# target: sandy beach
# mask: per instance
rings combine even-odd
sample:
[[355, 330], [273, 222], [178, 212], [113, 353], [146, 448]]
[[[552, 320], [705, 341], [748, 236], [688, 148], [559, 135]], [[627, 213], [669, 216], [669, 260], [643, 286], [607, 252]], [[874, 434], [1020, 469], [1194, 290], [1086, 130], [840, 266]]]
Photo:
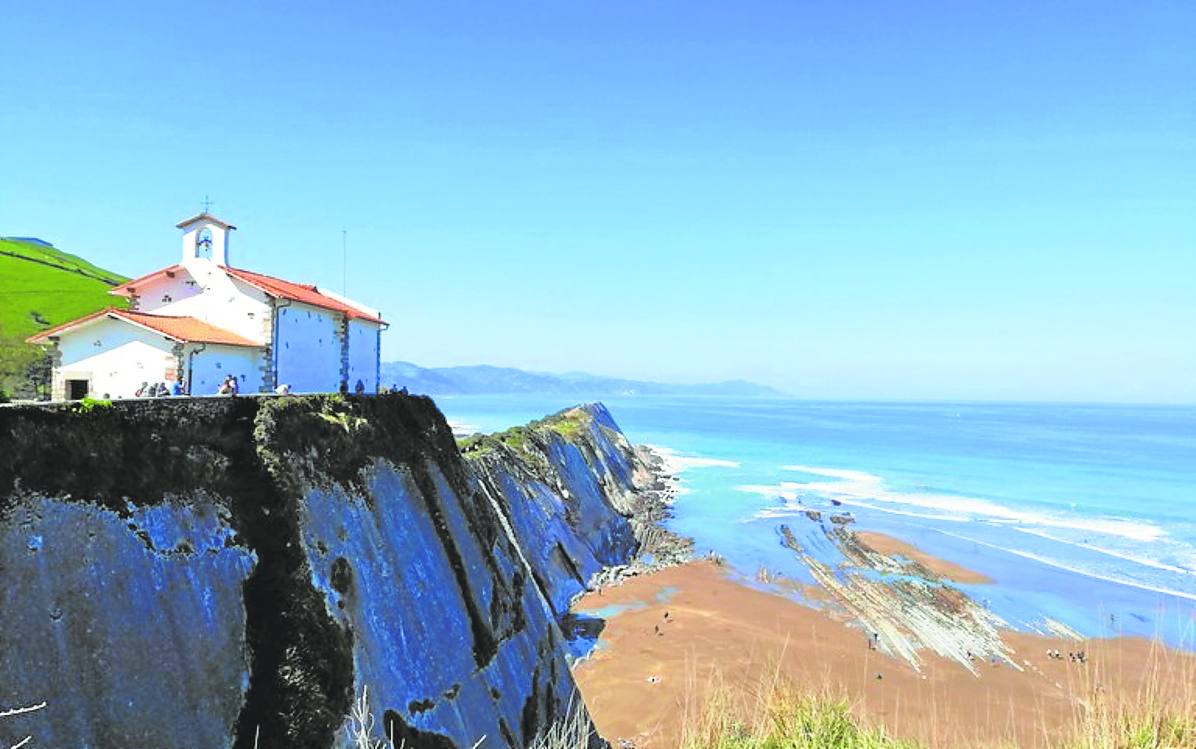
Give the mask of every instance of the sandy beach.
[[854, 535], [875, 551], [890, 556], [902, 557], [916, 562], [932, 572], [950, 581], [966, 584], [990, 584], [994, 582], [991, 578], [954, 563], [931, 556], [920, 549], [897, 538], [881, 533], [870, 531], [859, 531]]
[[[717, 690], [748, 705], [771, 681], [845, 696], [857, 714], [904, 737], [919, 738], [936, 747], [975, 746], [1013, 740], [1021, 747], [1039, 747], [1067, 732], [1084, 700], [1136, 698], [1150, 690], [1166, 701], [1191, 700], [1196, 679], [1196, 656], [1169, 651], [1139, 637], [1079, 641], [1006, 631], [1000, 633], [1014, 663], [978, 659], [975, 675], [956, 661], [921, 651], [920, 674], [909, 662], [874, 650], [869, 635], [845, 617], [799, 604], [780, 586], [750, 587], [729, 577], [727, 568], [701, 560], [631, 580], [581, 598], [574, 609], [618, 611], [606, 620], [598, 648], [575, 668], [575, 677], [601, 734], [617, 746], [620, 740], [655, 749], [678, 746], [685, 726]], [[984, 577], [934, 558], [897, 539], [871, 534], [863, 537], [874, 549], [912, 560], [950, 581], [977, 582]], [[1083, 651], [1084, 662], [1068, 656]]]

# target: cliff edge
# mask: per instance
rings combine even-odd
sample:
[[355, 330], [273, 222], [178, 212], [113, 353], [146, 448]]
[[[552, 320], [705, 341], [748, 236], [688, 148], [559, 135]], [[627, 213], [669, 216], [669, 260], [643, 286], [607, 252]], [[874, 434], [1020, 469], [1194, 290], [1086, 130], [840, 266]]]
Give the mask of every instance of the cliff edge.
[[487, 745], [526, 746], [567, 713], [576, 696], [557, 622], [571, 598], [604, 568], [628, 563], [644, 545], [645, 531], [633, 513], [659, 480], [599, 404], [576, 409], [527, 428], [523, 445], [498, 436], [466, 443], [464, 460], [441, 414], [428, 398], [391, 395], [375, 397], [310, 396], [283, 398], [181, 399], [0, 408], [0, 708], [47, 703], [1, 727], [49, 746], [300, 747], [347, 746], [351, 707], [366, 690], [377, 733], [412, 747], [469, 748], [485, 735]]
[[460, 448], [489, 494], [496, 498], [526, 554], [537, 583], [558, 619], [566, 616], [573, 597], [622, 575], [687, 559], [692, 549], [692, 541], [668, 532], [658, 524], [668, 516], [672, 488], [664, 479], [662, 461], [648, 450], [631, 445], [603, 404], [594, 403], [565, 410], [543, 419], [493, 435], [479, 435], [464, 440]]

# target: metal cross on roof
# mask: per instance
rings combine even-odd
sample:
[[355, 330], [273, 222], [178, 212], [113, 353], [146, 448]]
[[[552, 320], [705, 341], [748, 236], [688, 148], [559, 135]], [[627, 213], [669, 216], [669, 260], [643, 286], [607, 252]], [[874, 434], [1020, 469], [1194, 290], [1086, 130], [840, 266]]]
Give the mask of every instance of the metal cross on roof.
[[210, 207], [215, 203], [210, 200], [207, 194], [205, 194], [205, 198], [202, 202], [204, 213], [210, 213]]

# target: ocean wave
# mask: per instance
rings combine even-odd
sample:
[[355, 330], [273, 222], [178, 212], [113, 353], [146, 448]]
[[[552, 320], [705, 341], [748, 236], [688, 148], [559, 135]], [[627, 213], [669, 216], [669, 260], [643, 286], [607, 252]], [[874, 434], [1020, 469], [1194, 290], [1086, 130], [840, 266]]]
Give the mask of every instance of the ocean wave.
[[940, 530], [943, 534], [958, 539], [1030, 560], [1075, 574], [1115, 584], [1196, 601], [1196, 593], [1181, 591], [1158, 585], [1099, 572], [1046, 556], [1023, 550], [1005, 547], [960, 534]]
[[786, 485], [795, 486], [792, 482], [783, 482], [780, 484], [773, 485], [761, 484], [751, 484], [741, 485], [734, 487], [736, 491], [758, 495], [770, 498], [779, 498], [788, 501], [792, 501], [796, 500], [798, 495], [796, 491], [786, 489]]
[[1011, 525], [1053, 527], [1116, 536], [1140, 542], [1152, 542], [1167, 534], [1163, 529], [1152, 523], [1121, 518], [1086, 518], [1015, 509], [988, 500], [966, 496], [916, 492], [905, 492], [888, 489], [881, 477], [862, 471], [787, 464], [783, 469], [833, 479], [829, 481], [782, 482], [774, 487], [773, 496], [794, 497], [803, 492], [813, 493], [846, 503], [851, 500], [865, 500], [910, 506], [967, 516], [988, 522]]
[[[760, 510], [753, 517], [762, 519], [780, 517], [790, 517], [804, 513], [808, 508], [795, 503], [803, 492], [815, 494], [828, 501], [830, 497], [824, 492], [810, 490], [811, 484], [787, 481], [776, 484], [745, 484], [734, 487], [737, 491], [754, 494], [772, 499], [780, 499], [786, 503], [786, 507], [782, 508], [773, 507]], [[966, 522], [972, 519], [967, 515], [919, 512], [879, 506], [853, 497], [835, 496], [834, 499], [842, 505], [869, 509], [889, 514], [926, 519]], [[855, 474], [860, 472], [842, 471], [835, 471], [839, 474]], [[785, 467], [791, 470], [798, 470], [797, 468]], [[832, 470], [826, 469], [828, 473]]]
[[1017, 527], [1017, 531], [1059, 543], [1088, 550], [1133, 563], [1165, 571], [1196, 576], [1196, 569], [1187, 568], [1136, 554], [1110, 549], [1084, 542], [1079, 542], [1061, 537], [1033, 528]]
[[890, 514], [923, 519], [938, 520], [953, 522], [969, 522], [973, 519], [967, 515], [921, 512], [885, 507], [856, 500], [848, 499], [839, 501], [844, 506], [864, 508]]
[[671, 448], [657, 445], [645, 445], [663, 459], [667, 471], [676, 474], [694, 468], [724, 467], [735, 468], [740, 466], [739, 462], [725, 459], [688, 455], [683, 455]]
[[[1196, 550], [1186, 543], [1171, 540], [1164, 529], [1149, 522], [1107, 517], [1082, 517], [1014, 509], [987, 500], [971, 497], [921, 492], [902, 492], [887, 488], [883, 478], [863, 471], [788, 464], [784, 469], [830, 480], [784, 481], [773, 484], [746, 484], [735, 487], [740, 491], [780, 500], [784, 505], [761, 508], [750, 519], [774, 519], [798, 515], [809, 509], [809, 500], [833, 501], [843, 506], [938, 521], [964, 522], [973, 521], [995, 524], [1023, 533], [1174, 575], [1196, 575], [1196, 566], [1183, 566], [1189, 557], [1196, 563]], [[1191, 597], [1170, 587], [1147, 584], [1128, 577], [1077, 567], [1078, 562], [1064, 562], [1027, 551], [984, 544], [1095, 578], [1152, 591]], [[1141, 546], [1150, 552], [1118, 549], [1123, 544]]]
[[477, 425], [464, 421], [448, 419], [447, 422], [454, 436], [469, 436], [480, 432], [482, 430]]
[[[968, 522], [970, 518], [959, 516], [911, 512], [878, 507], [864, 503], [843, 503], [855, 507], [867, 508], [891, 514], [922, 519], [939, 520], [951, 522]], [[782, 507], [764, 508], [749, 516], [748, 521], [764, 519], [780, 519], [796, 517], [804, 514], [810, 508], [787, 506]]]

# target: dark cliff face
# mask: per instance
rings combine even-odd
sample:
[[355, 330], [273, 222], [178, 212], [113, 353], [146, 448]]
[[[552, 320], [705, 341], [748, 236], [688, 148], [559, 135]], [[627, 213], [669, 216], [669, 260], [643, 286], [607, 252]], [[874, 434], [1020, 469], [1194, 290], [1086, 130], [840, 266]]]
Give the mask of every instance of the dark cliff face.
[[571, 598], [583, 591], [593, 576], [605, 568], [626, 563], [638, 549], [632, 514], [637, 481], [642, 481], [640, 461], [604, 406], [596, 404], [568, 410], [543, 420], [496, 435], [467, 440], [461, 448], [488, 492], [498, 501], [528, 559], [536, 581], [557, 617], [566, 615]]
[[367, 688], [377, 732], [413, 747], [469, 747], [485, 735], [487, 745], [523, 746], [566, 711], [574, 689], [552, 613], [601, 565], [625, 562], [636, 546], [621, 507], [632, 488], [630, 452], [602, 407], [584, 410], [585, 430], [567, 426], [505, 468], [499, 453], [464, 462], [440, 413], [429, 399], [395, 395], [366, 398], [201, 399], [122, 402], [83, 413], [71, 406], [0, 408], [0, 708], [46, 702], [47, 708], [12, 720], [12, 729], [47, 746], [252, 747], [323, 747], [347, 745], [346, 721], [353, 700]]

